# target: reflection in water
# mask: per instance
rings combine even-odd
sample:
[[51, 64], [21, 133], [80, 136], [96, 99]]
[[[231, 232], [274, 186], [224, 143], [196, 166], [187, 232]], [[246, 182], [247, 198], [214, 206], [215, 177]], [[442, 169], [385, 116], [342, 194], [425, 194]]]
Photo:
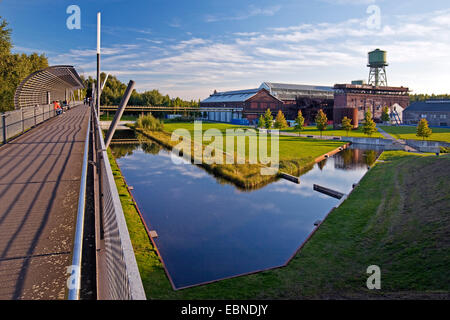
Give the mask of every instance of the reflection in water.
[[367, 170], [367, 164], [374, 159], [374, 154], [365, 150], [352, 149], [329, 158], [324, 162], [315, 166], [301, 176], [301, 183], [297, 184], [284, 180], [277, 181], [257, 190], [243, 192], [229, 184], [223, 184], [200, 168], [187, 162], [181, 165], [176, 165], [172, 162], [170, 152], [147, 140], [131, 146], [113, 145], [114, 153], [122, 155], [117, 161], [127, 181], [134, 186], [133, 194], [148, 226], [158, 232], [158, 236], [155, 240], [169, 274], [176, 288], [189, 286], [278, 266], [284, 265], [314, 229], [314, 222], [322, 219], [339, 201], [313, 190], [313, 183], [344, 193], [351, 192], [353, 183], [358, 182]]
[[379, 151], [364, 149], [358, 149], [350, 147], [350, 148], [344, 150], [339, 153], [335, 158], [335, 164], [336, 168], [347, 169], [358, 167], [363, 167], [372, 166], [375, 162], [377, 158], [380, 153]]
[[160, 152], [162, 148], [159, 144], [152, 142], [145, 142], [141, 143], [141, 148], [145, 153], [150, 154], [156, 155]]
[[318, 168], [322, 171], [325, 166], [327, 162], [327, 158], [325, 158], [325, 159], [317, 163]]

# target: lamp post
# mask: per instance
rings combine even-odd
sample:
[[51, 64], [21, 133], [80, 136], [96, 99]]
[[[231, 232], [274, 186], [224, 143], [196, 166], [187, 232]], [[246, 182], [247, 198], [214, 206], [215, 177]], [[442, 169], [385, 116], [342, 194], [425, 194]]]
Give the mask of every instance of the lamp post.
[[100, 52], [101, 52], [100, 48], [100, 44], [101, 24], [101, 14], [99, 11], [97, 14], [97, 88], [96, 92], [97, 104], [97, 114], [99, 118], [100, 116], [100, 96], [101, 92], [100, 79]]

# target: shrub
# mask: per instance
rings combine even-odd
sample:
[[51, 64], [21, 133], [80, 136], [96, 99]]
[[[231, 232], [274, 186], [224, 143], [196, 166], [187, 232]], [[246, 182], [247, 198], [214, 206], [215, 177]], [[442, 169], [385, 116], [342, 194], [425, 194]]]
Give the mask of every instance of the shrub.
[[350, 129], [351, 131], [353, 127], [351, 123], [352, 121], [352, 120], [345, 116], [342, 120], [342, 129], [346, 131], [347, 132], [347, 136], [349, 135]]
[[304, 126], [305, 119], [304, 118], [302, 114], [301, 110], [299, 110], [297, 116], [297, 118], [295, 120], [296, 124], [295, 129], [300, 131], [303, 130]]
[[424, 140], [430, 136], [431, 136], [432, 132], [432, 131], [428, 126], [428, 122], [426, 119], [422, 118], [419, 123], [417, 127], [417, 130], [416, 135], [419, 137], [423, 138], [423, 140]]
[[368, 110], [365, 114], [365, 121], [363, 127], [363, 132], [370, 137], [375, 133], [378, 131], [376, 127], [376, 125], [372, 118], [372, 113], [369, 111]]
[[287, 122], [284, 115], [280, 109], [277, 114], [274, 126], [276, 129], [280, 129], [287, 128], [288, 126]]
[[259, 118], [257, 127], [260, 128], [265, 128], [266, 124], [265, 126], [265, 119], [263, 115], [262, 114]]
[[265, 123], [265, 128], [267, 129], [271, 129], [273, 122], [273, 117], [270, 109], [267, 109], [264, 115]]
[[163, 129], [163, 123], [158, 119], [157, 119], [150, 114], [142, 116], [141, 116], [137, 119], [136, 124], [136, 128], [144, 129], [145, 130], [158, 131], [162, 131]]
[[326, 114], [324, 113], [322, 109], [321, 108], [315, 118], [316, 126], [320, 133], [322, 137], [322, 132], [327, 129], [328, 121]]

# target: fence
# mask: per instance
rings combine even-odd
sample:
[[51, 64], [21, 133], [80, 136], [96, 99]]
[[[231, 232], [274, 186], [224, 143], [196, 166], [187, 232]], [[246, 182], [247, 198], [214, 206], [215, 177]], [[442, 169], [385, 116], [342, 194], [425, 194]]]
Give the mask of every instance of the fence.
[[96, 114], [95, 108], [92, 108], [95, 145], [96, 152], [98, 152], [97, 170], [99, 177], [100, 185], [99, 189], [101, 193], [100, 210], [101, 247], [98, 256], [98, 268], [97, 272], [98, 276], [97, 283], [98, 299], [105, 300], [112, 300], [121, 299], [144, 300], [146, 298], [126, 223], [120, 200], [108, 157], [99, 120]]
[[[10, 139], [25, 132], [29, 129], [53, 117], [56, 115], [53, 105], [40, 105], [33, 107], [29, 107], [11, 111], [0, 114], [0, 144], [5, 143]], [[69, 106], [74, 106], [82, 102], [71, 102]]]

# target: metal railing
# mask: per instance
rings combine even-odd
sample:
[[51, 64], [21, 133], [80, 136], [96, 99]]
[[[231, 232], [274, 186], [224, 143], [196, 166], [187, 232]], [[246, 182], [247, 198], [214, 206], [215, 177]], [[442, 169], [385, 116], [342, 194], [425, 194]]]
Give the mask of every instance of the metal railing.
[[87, 178], [87, 173], [89, 158], [89, 148], [91, 117], [90, 113], [85, 142], [80, 188], [79, 195], [77, 217], [74, 244], [71, 275], [73, 278], [73, 285], [69, 288], [68, 299], [71, 300], [78, 300], [80, 295], [81, 277], [81, 270], [83, 243], [85, 213]]
[[95, 108], [91, 108], [93, 113], [94, 144], [96, 147], [97, 161], [96, 165], [100, 183], [99, 189], [100, 195], [100, 213], [101, 247], [97, 248], [98, 254], [97, 287], [98, 299], [105, 300], [124, 300], [128, 299], [137, 300], [144, 300], [146, 297], [127, 227], [122, 207], [112, 171], [109, 160], [100, 124]]
[[[5, 144], [8, 140], [21, 134], [33, 127], [57, 115], [53, 105], [39, 105], [37, 106], [24, 108], [3, 113], [0, 114], [0, 144]], [[80, 102], [70, 102], [71, 107], [82, 103]]]

